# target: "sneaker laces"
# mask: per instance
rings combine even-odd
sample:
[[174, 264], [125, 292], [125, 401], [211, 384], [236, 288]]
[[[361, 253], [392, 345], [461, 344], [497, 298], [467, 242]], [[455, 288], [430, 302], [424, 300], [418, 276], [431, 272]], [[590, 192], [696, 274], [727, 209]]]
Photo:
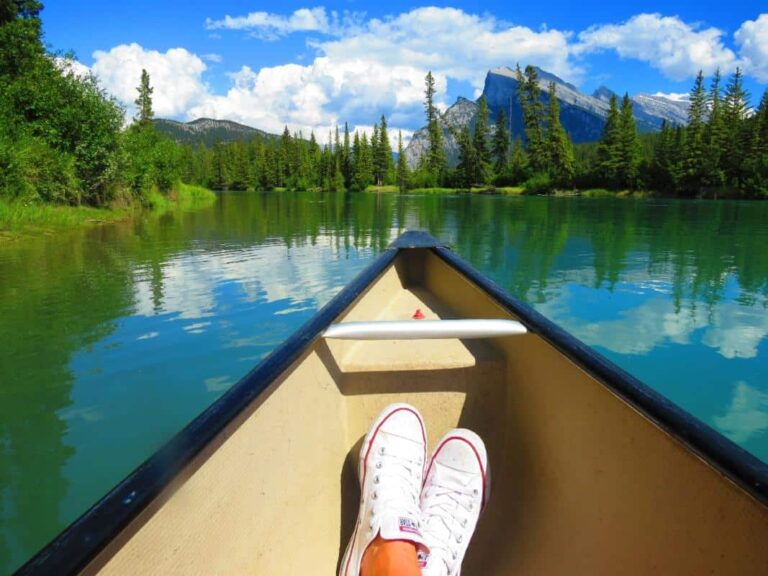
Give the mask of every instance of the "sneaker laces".
[[436, 471], [427, 489], [426, 500], [428, 505], [422, 512], [424, 520], [424, 531], [429, 534], [428, 543], [431, 554], [443, 562], [448, 573], [450, 573], [459, 555], [459, 550], [465, 537], [465, 529], [474, 510], [478, 496], [478, 489], [469, 487], [457, 487], [455, 481], [448, 486], [441, 483]]
[[[400, 515], [408, 515], [415, 519], [420, 519], [420, 508], [419, 503], [421, 483], [420, 475], [423, 471], [423, 455], [407, 454], [416, 452], [409, 441], [394, 442], [390, 440], [390, 447], [381, 446], [377, 449], [371, 473], [373, 474], [371, 498], [378, 502], [372, 507], [370, 524], [372, 529], [375, 515], [377, 510], [381, 510], [385, 513], [393, 511]], [[392, 448], [393, 443], [401, 445]]]

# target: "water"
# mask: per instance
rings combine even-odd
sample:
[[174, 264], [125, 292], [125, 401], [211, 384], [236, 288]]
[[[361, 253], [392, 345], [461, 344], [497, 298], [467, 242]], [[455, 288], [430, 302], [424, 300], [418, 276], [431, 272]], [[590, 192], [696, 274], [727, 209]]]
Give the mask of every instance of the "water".
[[0, 245], [0, 571], [12, 571], [223, 392], [316, 311], [406, 228], [432, 231], [483, 272], [668, 397], [762, 459], [768, 461], [768, 203], [651, 201], [473, 196], [255, 193], [223, 195], [209, 208]]

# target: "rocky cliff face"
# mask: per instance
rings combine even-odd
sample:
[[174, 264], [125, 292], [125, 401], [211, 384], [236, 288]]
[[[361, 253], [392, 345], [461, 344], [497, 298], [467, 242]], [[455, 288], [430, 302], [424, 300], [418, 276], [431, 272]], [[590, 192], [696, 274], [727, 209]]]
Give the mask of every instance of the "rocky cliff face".
[[[476, 115], [479, 107], [476, 103], [461, 97], [440, 117], [439, 122], [442, 132], [447, 161], [450, 166], [454, 166], [458, 163], [459, 151], [457, 139], [458, 132], [462, 130], [465, 125], [473, 129]], [[411, 141], [404, 151], [408, 163], [411, 168], [415, 168], [424, 154], [428, 151], [429, 143], [427, 128], [423, 127], [415, 132]]]
[[[555, 83], [557, 98], [560, 104], [560, 120], [574, 143], [592, 142], [600, 139], [608, 112], [610, 98], [613, 92], [602, 86], [591, 95], [582, 94], [574, 85], [538, 68], [543, 104], [548, 105], [548, 89], [550, 81]], [[522, 112], [517, 99], [517, 82], [514, 70], [508, 67], [501, 67], [490, 70], [487, 74], [483, 91], [491, 113], [490, 122], [494, 124], [502, 108], [507, 115], [513, 137], [524, 138]], [[687, 119], [687, 104], [659, 96], [641, 94], [632, 99], [639, 132], [658, 131], [663, 120], [676, 124], [684, 124]], [[457, 102], [448, 109], [441, 120], [446, 144], [446, 156], [450, 165], [455, 166], [458, 161], [458, 145], [449, 127], [458, 132], [467, 124], [472, 130], [478, 105], [461, 97]], [[416, 132], [405, 153], [411, 166], [416, 166], [428, 147], [426, 129], [422, 128]]]

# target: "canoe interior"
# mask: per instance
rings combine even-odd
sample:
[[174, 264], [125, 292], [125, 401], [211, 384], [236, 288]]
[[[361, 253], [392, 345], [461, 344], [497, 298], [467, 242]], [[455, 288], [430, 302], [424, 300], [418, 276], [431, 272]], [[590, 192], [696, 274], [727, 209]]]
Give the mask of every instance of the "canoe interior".
[[[376, 414], [391, 401], [411, 402], [424, 414], [431, 444], [452, 426], [469, 427], [486, 440], [492, 473], [491, 499], [468, 551], [463, 574], [764, 574], [768, 561], [768, 510], [539, 337], [531, 334], [488, 341], [451, 340], [360, 342], [318, 340], [187, 468], [179, 479], [86, 568], [86, 575], [259, 574], [269, 575], [334, 574], [356, 517], [358, 496], [355, 468], [360, 442]], [[338, 320], [409, 319], [418, 307], [427, 318], [511, 318], [510, 313], [428, 249], [401, 251], [394, 263]]]

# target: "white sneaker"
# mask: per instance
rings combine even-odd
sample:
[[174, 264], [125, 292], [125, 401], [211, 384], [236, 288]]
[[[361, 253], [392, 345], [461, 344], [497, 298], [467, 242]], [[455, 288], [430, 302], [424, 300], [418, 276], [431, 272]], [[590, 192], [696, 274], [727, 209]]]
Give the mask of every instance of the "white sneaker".
[[421, 515], [419, 501], [426, 459], [426, 432], [422, 417], [414, 407], [406, 404], [393, 404], [383, 410], [366, 436], [362, 445], [358, 472], [361, 490], [360, 507], [356, 525], [340, 566], [339, 576], [358, 576], [363, 556], [370, 543], [379, 535], [386, 540], [405, 540], [413, 542], [422, 553], [427, 551], [421, 532]]
[[466, 429], [456, 429], [447, 433], [438, 444], [430, 459], [421, 496], [422, 522], [425, 542], [430, 552], [424, 559], [426, 564], [422, 571], [424, 576], [455, 576], [459, 574], [469, 541], [474, 531], [481, 511], [487, 501], [490, 490], [490, 477], [485, 446], [478, 435]]

